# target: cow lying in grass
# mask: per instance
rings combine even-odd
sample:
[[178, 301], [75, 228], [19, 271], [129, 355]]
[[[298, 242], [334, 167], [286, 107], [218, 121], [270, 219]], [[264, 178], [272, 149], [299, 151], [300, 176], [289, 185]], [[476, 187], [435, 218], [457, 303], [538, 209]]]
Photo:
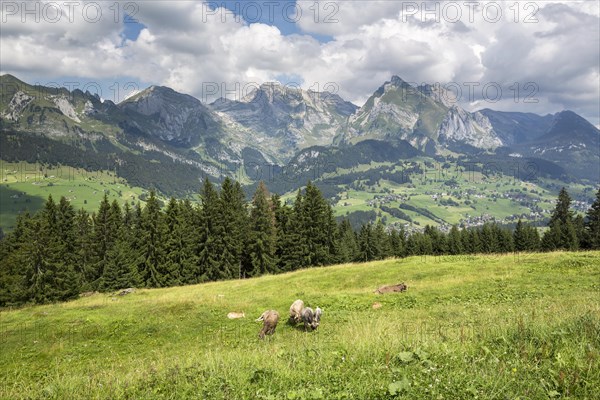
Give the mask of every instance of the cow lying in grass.
[[376, 292], [375, 293], [381, 294], [397, 292], [405, 292], [408, 288], [408, 286], [404, 283], [400, 283], [400, 284], [388, 286], [383, 286], [374, 291]]
[[267, 310], [255, 321], [263, 321], [263, 326], [261, 330], [258, 335], [260, 339], [264, 339], [264, 335], [271, 335], [274, 333], [279, 320], [279, 315], [277, 311], [273, 310]]

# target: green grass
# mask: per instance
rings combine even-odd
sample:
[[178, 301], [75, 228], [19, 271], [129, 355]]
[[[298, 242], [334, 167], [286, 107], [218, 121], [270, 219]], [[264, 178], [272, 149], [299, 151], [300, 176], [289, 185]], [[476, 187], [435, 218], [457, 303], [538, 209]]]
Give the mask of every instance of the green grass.
[[[97, 294], [67, 303], [0, 311], [0, 398], [99, 399], [139, 398], [176, 399], [278, 399], [282, 398], [431, 399], [597, 399], [600, 385], [600, 252], [484, 256], [428, 257], [334, 266], [248, 280], [212, 283], [194, 286], [138, 291], [125, 297]], [[288, 307], [297, 298], [325, 310], [319, 331], [306, 333], [285, 323]], [[277, 309], [283, 318], [274, 335], [263, 341], [256, 338], [261, 325], [253, 321], [266, 309]], [[401, 294], [376, 295], [372, 291], [380, 285], [407, 282], [409, 290]], [[246, 312], [246, 319], [228, 321], [226, 314], [231, 311]], [[372, 309], [374, 301], [383, 304], [381, 309]]]
[[[516, 181], [510, 177], [496, 178], [487, 178], [479, 173], [471, 173], [457, 179], [458, 189], [452, 189], [444, 184], [449, 177], [436, 176], [434, 172], [426, 179], [414, 178], [412, 184], [399, 184], [385, 180], [380, 180], [374, 187], [367, 187], [363, 190], [345, 190], [341, 195], [341, 199], [334, 206], [334, 212], [336, 216], [342, 216], [355, 211], [380, 211], [379, 207], [372, 207], [367, 205], [368, 201], [391, 192], [398, 194], [409, 195], [410, 199], [407, 204], [428, 210], [449, 224], [456, 224], [467, 217], [488, 214], [500, 219], [516, 214], [529, 214], [530, 209], [521, 205], [517, 202], [504, 198], [499, 198], [494, 201], [490, 196], [494, 193], [500, 194], [507, 193], [511, 190], [527, 190], [527, 195], [538, 200], [538, 206], [548, 211], [544, 216], [550, 216], [550, 211], [554, 209], [556, 195], [538, 185], [523, 181]], [[435, 226], [439, 224], [427, 216], [411, 211], [401, 210], [422, 226], [429, 224]], [[464, 192], [468, 190], [474, 190], [479, 194], [485, 194], [488, 198], [478, 198], [474, 196], [465, 197], [459, 199], [448, 194], [455, 191]], [[451, 199], [459, 204], [458, 206], [444, 205], [432, 198], [432, 193], [447, 193], [442, 199]], [[382, 212], [382, 216], [386, 217], [388, 223], [399, 222], [407, 222], [394, 217], [386, 212]], [[579, 186], [573, 190], [578, 194], [583, 191], [583, 187]], [[385, 204], [389, 207], [398, 207], [398, 202]], [[366, 165], [361, 170], [372, 168]], [[530, 190], [536, 190], [537, 194], [531, 193]], [[288, 197], [293, 197], [294, 193], [289, 193]]]
[[26, 211], [33, 213], [41, 208], [50, 194], [57, 202], [61, 196], [65, 196], [77, 210], [83, 208], [90, 212], [96, 212], [103, 197], [105, 190], [108, 194], [109, 201], [116, 199], [121, 205], [127, 201], [137, 202], [141, 193], [145, 192], [142, 188], [130, 186], [124, 179], [116, 177], [114, 173], [106, 171], [86, 171], [82, 169], [69, 167], [43, 167], [41, 171], [39, 165], [24, 163], [11, 163], [0, 161], [0, 225], [6, 232], [13, 229], [18, 213]]

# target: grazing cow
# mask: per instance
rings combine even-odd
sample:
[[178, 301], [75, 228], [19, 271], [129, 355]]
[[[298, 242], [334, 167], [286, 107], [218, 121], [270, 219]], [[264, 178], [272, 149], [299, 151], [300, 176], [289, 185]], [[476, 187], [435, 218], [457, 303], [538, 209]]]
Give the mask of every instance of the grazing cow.
[[321, 310], [318, 306], [315, 310], [314, 317], [313, 329], [314, 329], [318, 328], [322, 314], [322, 308]]
[[302, 309], [302, 320], [304, 323], [305, 331], [309, 326], [313, 330], [317, 329], [320, 323], [320, 319], [322, 314], [322, 309], [318, 308], [314, 311], [309, 307]]
[[277, 311], [273, 310], [267, 310], [255, 321], [263, 321], [263, 326], [259, 334], [259, 338], [263, 340], [265, 335], [272, 335], [275, 330], [279, 320], [279, 315]]
[[299, 299], [295, 301], [292, 304], [290, 308], [290, 312], [289, 323], [291, 324], [295, 324], [299, 323], [302, 319], [302, 311], [304, 308], [304, 302]]

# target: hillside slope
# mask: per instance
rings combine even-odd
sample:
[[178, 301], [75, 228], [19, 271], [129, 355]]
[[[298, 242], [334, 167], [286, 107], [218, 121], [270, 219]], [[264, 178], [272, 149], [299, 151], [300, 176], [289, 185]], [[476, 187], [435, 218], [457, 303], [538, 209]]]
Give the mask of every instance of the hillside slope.
[[584, 177], [595, 183], [600, 177], [600, 130], [583, 118], [575, 113], [569, 110], [556, 113], [549, 128], [543, 135], [529, 142], [513, 147], [518, 151], [538, 157], [551, 160], [562, 166], [574, 176]]
[[[1, 332], [0, 398], [215, 398], [377, 399], [403, 397], [415, 399], [446, 398], [546, 398], [551, 397], [594, 398], [600, 379], [597, 361], [600, 356], [600, 253], [558, 253], [497, 256], [417, 258], [304, 270], [283, 275], [158, 290], [139, 290], [125, 297], [97, 294], [67, 303], [0, 312]], [[287, 310], [296, 297], [325, 310], [319, 331], [309, 333], [286, 324]], [[277, 309], [282, 317], [274, 336], [261, 341], [256, 337], [261, 325], [253, 320], [267, 309]], [[380, 285], [402, 282], [409, 284], [407, 293], [378, 296], [372, 291]], [[227, 320], [229, 311], [245, 311], [246, 319]], [[382, 305], [378, 310], [371, 307], [376, 301]]]

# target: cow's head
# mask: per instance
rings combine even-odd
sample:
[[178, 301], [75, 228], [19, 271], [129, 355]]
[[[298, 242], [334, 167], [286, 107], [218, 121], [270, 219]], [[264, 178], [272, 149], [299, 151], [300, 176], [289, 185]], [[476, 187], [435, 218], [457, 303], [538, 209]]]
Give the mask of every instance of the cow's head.
[[313, 329], [314, 329], [318, 328], [322, 314], [322, 308], [321, 310], [318, 306], [315, 310], [312, 324], [311, 325]]

